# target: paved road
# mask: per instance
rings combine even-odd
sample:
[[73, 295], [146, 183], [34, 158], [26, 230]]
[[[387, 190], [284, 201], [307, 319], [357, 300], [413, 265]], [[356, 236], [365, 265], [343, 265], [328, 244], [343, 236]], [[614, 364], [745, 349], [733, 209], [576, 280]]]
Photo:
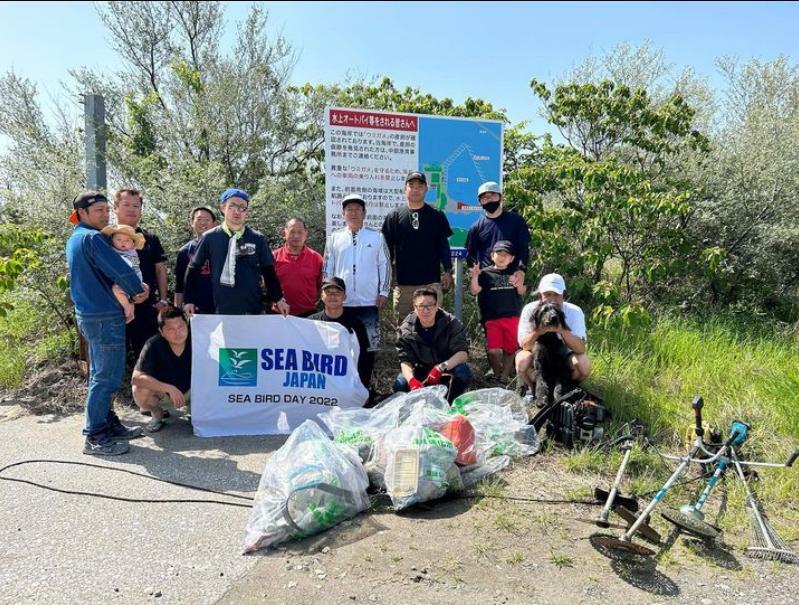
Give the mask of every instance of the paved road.
[[[241, 540], [249, 512], [248, 501], [229, 499], [248, 508], [206, 503], [129, 503], [93, 497], [58, 493], [16, 482], [0, 481], [0, 603], [71, 603], [98, 600], [105, 602], [140, 602], [156, 599], [160, 602], [212, 603], [222, 597], [259, 559], [240, 555]], [[0, 467], [23, 460], [44, 459], [91, 463], [139, 472], [154, 477], [252, 496], [268, 455], [282, 444], [285, 437], [244, 437], [201, 439], [193, 436], [186, 420], [173, 418], [162, 432], [131, 442], [131, 452], [120, 457], [101, 458], [82, 455], [82, 416], [55, 417], [22, 415], [18, 406], [0, 402]], [[25, 479], [61, 489], [94, 492], [128, 498], [218, 500], [224, 498], [110, 470], [71, 465], [35, 463], [6, 470], [1, 476]], [[130, 411], [124, 419], [132, 424], [143, 424], [140, 414]]]

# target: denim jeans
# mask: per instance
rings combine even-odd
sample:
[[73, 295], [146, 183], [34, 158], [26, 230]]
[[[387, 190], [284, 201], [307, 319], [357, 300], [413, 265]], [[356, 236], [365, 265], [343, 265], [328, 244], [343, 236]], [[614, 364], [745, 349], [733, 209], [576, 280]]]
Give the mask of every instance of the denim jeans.
[[[452, 383], [449, 392], [448, 400], [451, 402], [466, 390], [471, 382], [472, 376], [470, 368], [467, 363], [461, 363], [447, 373], [452, 375]], [[407, 381], [400, 372], [395, 380], [393, 387], [393, 392], [408, 392], [410, 389]], [[414, 374], [417, 379], [421, 381], [425, 379], [428, 371], [419, 370], [415, 370]], [[445, 374], [440, 384], [446, 384], [449, 377]]]
[[347, 307], [352, 310], [353, 314], [361, 320], [366, 329], [370, 345], [370, 350], [375, 350], [379, 348], [380, 334], [380, 330], [379, 311], [377, 306], [354, 306], [356, 307]]
[[112, 399], [122, 382], [125, 366], [125, 324], [123, 315], [119, 313], [112, 317], [105, 316], [101, 318], [78, 316], [78, 327], [87, 341], [89, 354], [89, 388], [86, 404], [84, 434], [95, 438], [101, 437], [110, 430], [112, 424], [117, 423], [118, 419], [112, 408]]

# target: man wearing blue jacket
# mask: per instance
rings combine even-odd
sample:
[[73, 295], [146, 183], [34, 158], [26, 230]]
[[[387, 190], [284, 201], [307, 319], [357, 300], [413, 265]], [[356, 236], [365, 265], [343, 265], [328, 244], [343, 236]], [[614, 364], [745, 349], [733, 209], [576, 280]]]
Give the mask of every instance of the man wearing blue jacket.
[[269, 300], [274, 302], [273, 308], [285, 316], [291, 311], [283, 296], [281, 287], [274, 265], [274, 259], [266, 238], [261, 233], [245, 226], [250, 200], [249, 195], [241, 189], [229, 188], [220, 195], [219, 204], [223, 219], [222, 224], [206, 232], [201, 239], [195, 255], [190, 262], [186, 271], [184, 294], [184, 310], [190, 317], [197, 312], [198, 293], [198, 275], [205, 261], [209, 261], [216, 314], [257, 315], [265, 313], [266, 309], [262, 300], [262, 281], [266, 286]]
[[125, 320], [123, 311], [112, 292], [112, 285], [116, 284], [129, 295], [134, 303], [143, 302], [149, 294], [149, 289], [128, 264], [123, 261], [100, 231], [109, 224], [109, 202], [104, 194], [94, 191], [87, 191], [75, 197], [70, 222], [77, 225], [65, 246], [70, 278], [70, 290], [75, 309], [78, 327], [88, 343], [90, 374], [83, 433], [86, 437], [83, 453], [93, 455], [117, 455], [126, 453], [129, 447], [125, 440], [141, 436], [141, 428], [130, 429], [123, 425], [112, 408], [112, 399], [122, 382], [125, 366]]

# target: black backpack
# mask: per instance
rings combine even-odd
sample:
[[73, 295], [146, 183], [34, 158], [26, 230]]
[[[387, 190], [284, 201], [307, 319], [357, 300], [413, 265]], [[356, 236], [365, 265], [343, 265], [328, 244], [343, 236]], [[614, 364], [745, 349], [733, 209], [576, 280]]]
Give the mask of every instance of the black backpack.
[[604, 433], [604, 424], [611, 417], [610, 412], [603, 404], [603, 400], [596, 395], [582, 388], [578, 387], [555, 400], [540, 410], [530, 422], [538, 431], [545, 425], [547, 436], [566, 447], [570, 448], [580, 444], [587, 445], [597, 443], [602, 440]]

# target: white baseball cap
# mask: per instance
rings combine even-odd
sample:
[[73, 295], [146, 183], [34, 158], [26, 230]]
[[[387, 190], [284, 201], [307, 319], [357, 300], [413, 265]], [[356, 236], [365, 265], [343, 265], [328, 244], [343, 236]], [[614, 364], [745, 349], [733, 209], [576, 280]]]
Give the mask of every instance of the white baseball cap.
[[539, 293], [550, 292], [554, 292], [561, 296], [566, 289], [565, 279], [560, 275], [555, 273], [551, 273], [542, 277], [537, 288]]
[[500, 185], [496, 182], [490, 181], [484, 183], [479, 187], [478, 192], [478, 199], [485, 193], [491, 192], [496, 193], [501, 195], [502, 191]]

